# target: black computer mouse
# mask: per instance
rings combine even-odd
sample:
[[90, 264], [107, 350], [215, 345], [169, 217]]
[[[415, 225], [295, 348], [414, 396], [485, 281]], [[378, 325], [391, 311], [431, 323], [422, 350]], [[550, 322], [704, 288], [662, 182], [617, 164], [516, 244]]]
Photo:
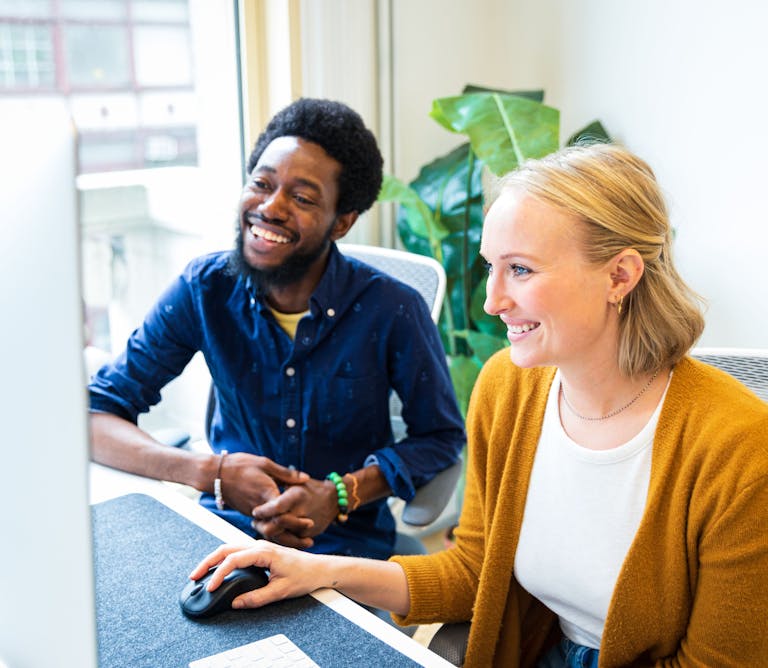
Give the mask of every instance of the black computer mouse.
[[246, 592], [262, 587], [268, 583], [269, 579], [264, 568], [251, 566], [244, 568], [236, 568], [224, 578], [223, 583], [215, 590], [210, 592], [205, 588], [215, 570], [211, 569], [198, 580], [188, 582], [181, 592], [179, 598], [179, 602], [183, 613], [189, 617], [196, 618], [209, 617], [232, 609], [231, 604], [234, 598]]

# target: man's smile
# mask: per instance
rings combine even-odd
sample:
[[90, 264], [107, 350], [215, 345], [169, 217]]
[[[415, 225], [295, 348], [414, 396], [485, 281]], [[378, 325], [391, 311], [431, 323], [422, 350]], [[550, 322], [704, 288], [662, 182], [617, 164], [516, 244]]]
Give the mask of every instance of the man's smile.
[[269, 241], [281, 244], [285, 244], [290, 243], [291, 240], [287, 237], [257, 226], [254, 224], [250, 226], [250, 231], [253, 236], [262, 238]]
[[296, 240], [294, 236], [289, 231], [268, 223], [264, 219], [260, 214], [252, 212], [247, 212], [244, 216], [244, 224], [252, 236], [256, 238], [279, 244], [287, 244]]

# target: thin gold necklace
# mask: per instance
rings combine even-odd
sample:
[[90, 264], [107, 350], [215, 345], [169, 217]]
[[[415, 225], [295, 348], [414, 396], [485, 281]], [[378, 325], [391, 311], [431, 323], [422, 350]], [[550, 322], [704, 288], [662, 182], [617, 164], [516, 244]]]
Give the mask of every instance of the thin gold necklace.
[[562, 383], [560, 385], [560, 392], [565, 404], [572, 414], [578, 418], [585, 421], [599, 421], [607, 419], [616, 415], [622, 412], [636, 402], [651, 386], [658, 375], [659, 371], [658, 369], [652, 376], [648, 382], [633, 399], [623, 406], [599, 417], [587, 417], [578, 413], [568, 401], [565, 395]]

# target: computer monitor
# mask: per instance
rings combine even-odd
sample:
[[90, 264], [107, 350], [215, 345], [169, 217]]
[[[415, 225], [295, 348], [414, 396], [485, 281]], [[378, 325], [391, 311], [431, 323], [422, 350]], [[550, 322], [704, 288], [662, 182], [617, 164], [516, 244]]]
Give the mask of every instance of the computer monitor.
[[66, 668], [96, 668], [96, 646], [91, 531], [88, 497], [88, 463], [89, 457], [83, 353], [83, 312], [80, 285], [79, 240], [75, 186], [75, 141], [73, 127], [63, 103], [53, 99], [14, 100], [0, 99], [0, 321], [0, 396], [2, 468], [0, 487], [0, 601], [0, 666], [58, 666]]

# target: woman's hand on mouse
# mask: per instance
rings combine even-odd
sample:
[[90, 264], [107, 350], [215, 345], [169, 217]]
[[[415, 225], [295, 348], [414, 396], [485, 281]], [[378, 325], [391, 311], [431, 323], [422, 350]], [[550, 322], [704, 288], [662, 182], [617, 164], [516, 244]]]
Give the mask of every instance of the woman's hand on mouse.
[[406, 615], [410, 607], [410, 597], [405, 574], [401, 566], [396, 562], [356, 557], [313, 554], [261, 540], [247, 546], [223, 545], [202, 560], [190, 575], [191, 579], [199, 579], [212, 568], [217, 567], [208, 584], [208, 590], [214, 590], [233, 569], [255, 566], [269, 570], [269, 584], [238, 596], [233, 602], [233, 608], [254, 608], [287, 598], [297, 597], [325, 587], [336, 589], [351, 598], [364, 604]]
[[267, 569], [270, 574], [269, 583], [265, 586], [241, 595], [233, 600], [233, 608], [256, 608], [282, 599], [297, 597], [311, 592], [325, 586], [333, 586], [333, 582], [327, 582], [326, 570], [319, 562], [327, 558], [322, 555], [317, 555], [261, 540], [250, 546], [234, 545], [223, 545], [202, 560], [190, 574], [190, 579], [199, 579], [212, 568], [217, 567], [207, 586], [209, 591], [215, 590], [232, 570], [253, 565]]

